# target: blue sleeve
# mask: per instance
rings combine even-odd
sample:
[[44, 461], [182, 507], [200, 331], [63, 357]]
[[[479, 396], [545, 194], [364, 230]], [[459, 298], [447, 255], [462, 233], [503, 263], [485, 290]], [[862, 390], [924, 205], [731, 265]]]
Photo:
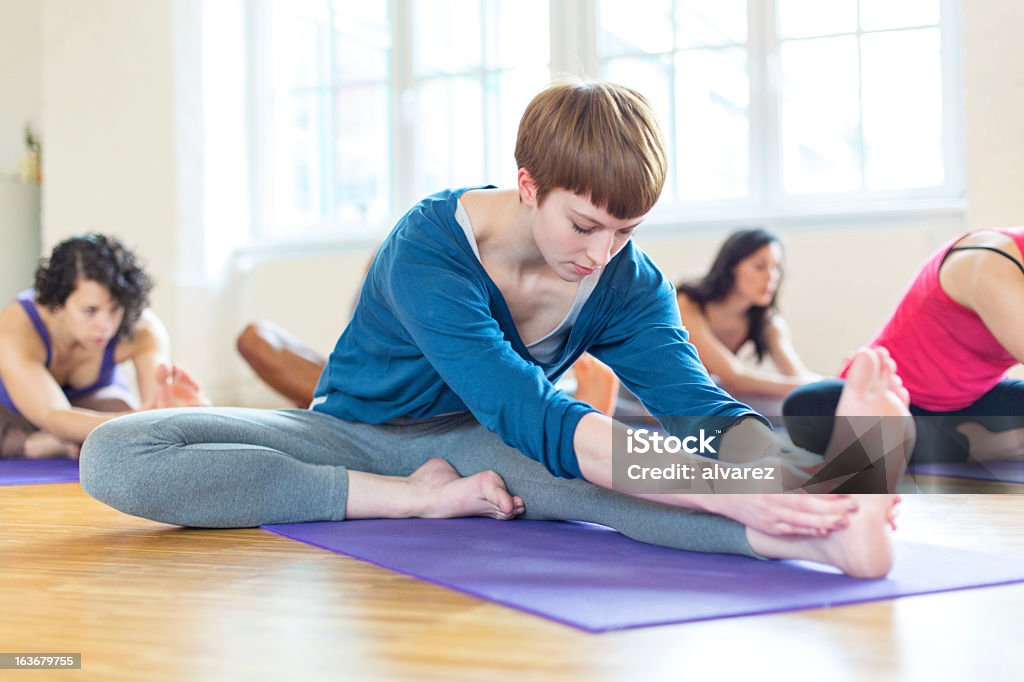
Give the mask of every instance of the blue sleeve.
[[579, 420], [594, 409], [554, 387], [539, 366], [527, 361], [515, 351], [491, 312], [487, 286], [478, 270], [459, 253], [446, 253], [443, 243], [431, 244], [405, 240], [393, 244], [386, 273], [388, 306], [407, 333], [444, 382], [459, 396], [479, 422], [508, 444], [538, 462], [557, 477], [582, 478], [572, 441]]
[[643, 260], [626, 265], [634, 271], [616, 280], [629, 282], [620, 293], [620, 303], [598, 340], [589, 350], [597, 358], [609, 365], [629, 390], [633, 392], [670, 433], [681, 437], [701, 427], [723, 429], [741, 417], [750, 416], [758, 418], [771, 428], [770, 423], [746, 405], [736, 400], [713, 382], [702, 364], [681, 323], [674, 287], [641, 253]]

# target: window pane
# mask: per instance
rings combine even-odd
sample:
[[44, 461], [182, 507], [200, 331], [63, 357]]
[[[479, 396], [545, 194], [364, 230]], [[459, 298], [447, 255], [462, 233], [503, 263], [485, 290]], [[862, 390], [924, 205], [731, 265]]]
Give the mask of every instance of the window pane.
[[415, 162], [417, 170], [416, 190], [418, 195], [425, 195], [450, 187], [473, 185], [485, 181], [482, 148], [484, 143], [481, 83], [477, 79], [461, 78], [430, 79], [419, 84], [416, 91], [416, 151]]
[[432, 0], [428, 2], [412, 2], [413, 20], [412, 27], [414, 51], [413, 69], [417, 76], [445, 73], [465, 73], [478, 68], [481, 63], [481, 20], [479, 0]]
[[487, 176], [483, 179], [495, 184], [513, 186], [516, 180], [515, 144], [519, 122], [526, 107], [533, 97], [549, 83], [549, 72], [547, 68], [498, 72], [488, 76], [485, 81], [486, 85], [488, 117]]
[[282, 90], [316, 86], [329, 83], [330, 75], [321, 58], [329, 43], [329, 13], [327, 4], [321, 1], [285, 2], [278, 0], [272, 3], [270, 27], [272, 34], [273, 83], [275, 89]]
[[[601, 78], [631, 87], [646, 97], [656, 113], [670, 150], [674, 147], [669, 124], [672, 115], [671, 100], [672, 66], [673, 62], [670, 57], [622, 57], [608, 60], [602, 67]], [[664, 196], [669, 199], [674, 193], [674, 175], [667, 178]]]
[[371, 221], [384, 220], [387, 216], [389, 151], [389, 120], [388, 91], [385, 85], [341, 90], [337, 98], [337, 122], [338, 132], [336, 138], [337, 163], [336, 178], [336, 213], [342, 220]]
[[487, 68], [519, 68], [529, 66], [547, 66], [550, 60], [549, 11], [547, 0], [490, 0], [488, 7], [490, 34], [485, 46]]
[[750, 133], [749, 110], [749, 83], [747, 69], [747, 53], [745, 49], [694, 50], [677, 53], [676, 64], [677, 195], [683, 200], [706, 200], [742, 197], [749, 194], [749, 137]]
[[943, 180], [942, 107], [942, 91], [939, 29], [935, 28], [864, 35], [862, 39], [863, 101], [865, 144], [865, 169], [867, 189], [878, 190], [941, 185]]
[[778, 0], [779, 24], [779, 35], [783, 38], [794, 38], [820, 36], [841, 33], [853, 33], [857, 31], [857, 0], [829, 0], [825, 2], [818, 0]]
[[747, 0], [684, 0], [676, 4], [676, 39], [678, 48], [745, 44], [747, 39]]
[[336, 79], [341, 83], [352, 82], [383, 81], [388, 77], [389, 70], [388, 65], [390, 45], [390, 24], [388, 14], [388, 3], [383, 1], [363, 2], [340, 2], [336, 0], [333, 4], [334, 14]]
[[781, 51], [783, 82], [782, 115], [782, 142], [784, 186], [788, 193], [817, 193], [851, 191], [861, 188], [857, 50], [856, 38], [851, 36], [783, 43]]
[[897, 3], [890, 0], [860, 0], [860, 18], [863, 31], [939, 24], [940, 16], [940, 5], [939, 0], [901, 0]]
[[274, 214], [277, 224], [295, 225], [317, 222], [326, 212], [326, 168], [320, 146], [325, 137], [329, 103], [326, 96], [318, 92], [281, 95], [275, 98], [273, 157], [271, 161], [274, 195]]
[[598, 4], [598, 51], [603, 56], [614, 56], [626, 54], [661, 53], [669, 52], [673, 49], [672, 4], [671, 0], [601, 0]]

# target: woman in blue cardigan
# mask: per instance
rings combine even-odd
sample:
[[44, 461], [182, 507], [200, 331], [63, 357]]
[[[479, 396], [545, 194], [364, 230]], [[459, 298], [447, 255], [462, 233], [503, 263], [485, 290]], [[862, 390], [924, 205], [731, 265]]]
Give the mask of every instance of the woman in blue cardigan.
[[[662, 136], [645, 98], [627, 88], [601, 82], [553, 85], [533, 99], [521, 121], [516, 148], [518, 184], [512, 189], [481, 187], [440, 192], [419, 202], [395, 226], [369, 268], [354, 316], [330, 355], [309, 410], [187, 409], [124, 417], [97, 429], [83, 447], [81, 479], [89, 494], [127, 513], [187, 526], [240, 527], [271, 523], [386, 517], [487, 515], [497, 518], [576, 519], [605, 524], [639, 540], [691, 550], [825, 561], [857, 576], [882, 576], [892, 564], [888, 532], [894, 495], [775, 494], [819, 479], [820, 465], [801, 452], [788, 451], [761, 417], [711, 382], [680, 323], [673, 287], [630, 238], [661, 193], [667, 167]], [[613, 464], [626, 431], [608, 417], [556, 389], [553, 382], [586, 350], [608, 365], [673, 435], [721, 432], [712, 457], [683, 453], [678, 460], [694, 467], [695, 481], [686, 493], [656, 488], [624, 494]], [[837, 415], [906, 415], [906, 397], [883, 350], [861, 351]], [[727, 482], [708, 484], [701, 473], [729, 470], [744, 478], [754, 466], [777, 469], [780, 480], [753, 488]], [[833, 438], [838, 445], [855, 436], [839, 428]], [[760, 494], [703, 494], [758, 490]]]

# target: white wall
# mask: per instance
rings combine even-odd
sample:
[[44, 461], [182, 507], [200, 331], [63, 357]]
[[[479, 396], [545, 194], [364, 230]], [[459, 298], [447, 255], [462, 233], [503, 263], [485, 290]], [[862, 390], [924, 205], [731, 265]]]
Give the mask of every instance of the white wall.
[[[246, 161], [237, 153], [244, 114], [244, 90], [231, 86], [233, 72], [244, 71], [239, 35], [229, 28], [242, 0], [221, 0], [215, 17], [201, 0], [42, 0], [42, 119], [48, 150], [44, 219], [46, 243], [89, 228], [118, 232], [143, 252], [160, 281], [155, 307], [172, 327], [177, 358], [199, 371], [219, 401], [259, 404], [274, 400], [236, 360], [232, 338], [246, 320], [264, 316], [285, 325], [323, 354], [329, 351], [344, 322], [370, 249], [338, 247], [297, 252], [250, 252], [225, 263], [225, 256], [240, 240], [247, 222]], [[1021, 122], [1024, 118], [1024, 61], [1016, 59], [1016, 36], [1024, 34], [1024, 11], [1012, 0], [972, 0], [964, 3], [964, 63], [969, 222], [956, 213], [853, 220], [769, 224], [787, 240], [788, 269], [782, 305], [809, 366], [824, 373], [834, 372], [845, 353], [867, 340], [890, 311], [917, 266], [933, 248], [966, 227], [1024, 222], [1024, 197], [1017, 187], [1021, 173]], [[705, 269], [725, 231], [700, 230], [646, 233], [640, 240], [673, 279]], [[203, 92], [227, 118], [203, 113]], [[210, 21], [220, 23], [220, 38], [209, 33]], [[237, 120], [233, 138], [223, 133]], [[224, 87], [209, 87], [213, 78]]]
[[15, 293], [29, 286], [40, 251], [40, 194], [38, 186], [18, 183], [13, 179], [25, 150], [24, 127], [27, 121], [41, 135], [41, 66], [42, 44], [40, 22], [40, 3], [35, 0], [0, 0], [0, 230], [3, 246], [0, 250], [0, 300], [6, 300]]
[[66, 237], [92, 230], [118, 235], [141, 254], [158, 282], [152, 305], [170, 329], [176, 359], [195, 370], [216, 393], [233, 381], [233, 367], [220, 347], [226, 311], [233, 308], [224, 298], [228, 286], [210, 276], [207, 261], [204, 124], [202, 77], [202, 0], [43, 0], [43, 120], [48, 145], [43, 212], [43, 236], [46, 249]]
[[1021, 37], [1024, 30], [1024, 3], [1013, 0], [963, 0], [964, 26], [965, 102], [967, 157], [966, 165], [968, 194], [970, 198], [969, 224], [973, 226], [1004, 226], [1024, 224], [1024, 96], [1024, 61], [1021, 57]]
[[17, 182], [0, 177], [0, 233], [3, 245], [0, 249], [0, 301], [8, 301], [17, 293], [31, 286], [40, 250], [40, 185]]
[[25, 148], [23, 130], [26, 122], [30, 122], [37, 131], [41, 123], [41, 59], [42, 49], [40, 23], [40, 3], [36, 0], [0, 0], [0, 175], [14, 174]]

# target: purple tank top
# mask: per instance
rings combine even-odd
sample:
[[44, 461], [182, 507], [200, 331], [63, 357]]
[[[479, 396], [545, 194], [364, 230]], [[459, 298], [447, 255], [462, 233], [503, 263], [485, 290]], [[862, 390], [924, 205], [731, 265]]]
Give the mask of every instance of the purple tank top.
[[[89, 386], [78, 388], [63, 386], [62, 390], [69, 401], [85, 396], [102, 388], [112, 385], [126, 386], [115, 362], [115, 351], [119, 337], [114, 337], [105, 348], [99, 373], [97, 379]], [[41, 317], [34, 304], [34, 289], [29, 289], [18, 294], [15, 300], [21, 305], [37, 330], [46, 348], [46, 365], [48, 369], [52, 358], [52, 347], [50, 337]], [[0, 405], [13, 412], [20, 414], [10, 397], [2, 378], [0, 376]]]

